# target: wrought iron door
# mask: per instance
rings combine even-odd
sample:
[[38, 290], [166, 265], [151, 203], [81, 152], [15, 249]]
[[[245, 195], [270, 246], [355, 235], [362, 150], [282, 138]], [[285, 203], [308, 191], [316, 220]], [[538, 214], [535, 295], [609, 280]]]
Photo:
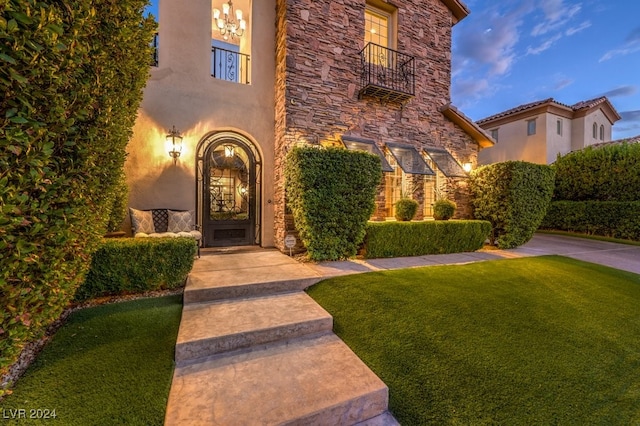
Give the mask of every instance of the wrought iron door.
[[202, 222], [205, 246], [214, 246], [247, 245], [256, 244], [256, 238], [258, 211], [257, 198], [256, 159], [251, 149], [239, 140], [229, 139], [223, 139], [212, 144], [205, 150], [203, 158], [203, 185]]

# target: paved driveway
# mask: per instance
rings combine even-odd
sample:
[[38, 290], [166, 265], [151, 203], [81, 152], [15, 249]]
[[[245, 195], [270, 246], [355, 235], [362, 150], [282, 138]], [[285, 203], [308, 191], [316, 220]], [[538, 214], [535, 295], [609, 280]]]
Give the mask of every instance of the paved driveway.
[[561, 255], [584, 261], [600, 264], [623, 270], [640, 274], [640, 246], [629, 245], [564, 236], [547, 234], [536, 234], [528, 243], [512, 251], [525, 255], [541, 255], [554, 254]]

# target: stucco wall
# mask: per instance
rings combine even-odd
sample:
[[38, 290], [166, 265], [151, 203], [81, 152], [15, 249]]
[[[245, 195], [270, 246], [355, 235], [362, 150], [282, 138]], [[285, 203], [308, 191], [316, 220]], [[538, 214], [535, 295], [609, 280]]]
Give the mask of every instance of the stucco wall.
[[[255, 144], [262, 157], [262, 246], [273, 246], [273, 202], [273, 179], [274, 162], [275, 0], [235, 1], [233, 5], [244, 10], [250, 29], [244, 36], [248, 38], [244, 47], [251, 56], [251, 85], [246, 85], [215, 79], [211, 75], [211, 38], [212, 6], [210, 0], [189, 0], [188, 8], [181, 0], [161, 0], [159, 7], [159, 66], [152, 68], [129, 147], [126, 169], [130, 190], [129, 205], [135, 208], [153, 208], [196, 209], [196, 164], [195, 153], [198, 143], [211, 133], [227, 130], [242, 134]], [[174, 125], [184, 136], [182, 154], [175, 165], [165, 149], [165, 134]]]
[[[547, 153], [545, 141], [547, 129], [547, 121], [544, 114], [527, 116], [513, 122], [500, 125], [499, 129], [498, 142], [492, 147], [481, 150], [478, 157], [479, 164], [484, 165], [512, 160], [519, 160], [542, 164], [547, 164]], [[527, 120], [536, 119], [536, 135], [527, 136]], [[489, 132], [496, 127], [488, 126], [485, 128]]]
[[[546, 163], [549, 164], [553, 163], [556, 159], [558, 154], [564, 155], [571, 151], [571, 139], [572, 131], [571, 120], [557, 115], [548, 113], [546, 116], [547, 143], [546, 152]], [[562, 119], [562, 130], [561, 135], [558, 135], [557, 128], [557, 121]]]
[[[581, 148], [598, 143], [611, 141], [612, 129], [612, 125], [602, 110], [598, 109], [585, 116], [583, 121], [584, 125], [584, 144]], [[597, 137], [593, 139], [593, 123], [596, 123], [598, 128]], [[604, 140], [600, 139], [600, 125], [604, 125]]]
[[[277, 0], [277, 19], [276, 148], [277, 154], [275, 175], [276, 187], [276, 245], [280, 247], [286, 233], [291, 231], [291, 222], [285, 213], [283, 167], [285, 154], [295, 143], [318, 143], [326, 145], [336, 143], [342, 134], [371, 139], [381, 146], [387, 142], [407, 143], [417, 146], [428, 145], [445, 147], [461, 162], [476, 162], [478, 146], [463, 130], [446, 119], [437, 109], [450, 102], [451, 46], [452, 17], [448, 8], [439, 0], [405, 0], [392, 2], [398, 9], [397, 51], [416, 56], [416, 96], [403, 107], [397, 104], [383, 103], [375, 99], [358, 99], [360, 58], [359, 53], [364, 44], [364, 18], [365, 0], [322, 1], [302, 0]], [[464, 190], [457, 191], [452, 184], [449, 191], [458, 198], [461, 215], [468, 212]], [[379, 210], [374, 216], [383, 214]]]

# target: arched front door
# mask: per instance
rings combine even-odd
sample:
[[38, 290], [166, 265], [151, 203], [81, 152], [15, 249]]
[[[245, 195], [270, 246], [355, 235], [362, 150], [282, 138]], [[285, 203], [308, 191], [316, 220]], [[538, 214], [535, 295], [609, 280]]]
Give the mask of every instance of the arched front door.
[[198, 168], [203, 172], [199, 178], [200, 207], [199, 209], [204, 243], [206, 247], [260, 244], [260, 224], [260, 178], [260, 163], [257, 152], [248, 140], [232, 133], [225, 133], [210, 136], [202, 145], [198, 159]]

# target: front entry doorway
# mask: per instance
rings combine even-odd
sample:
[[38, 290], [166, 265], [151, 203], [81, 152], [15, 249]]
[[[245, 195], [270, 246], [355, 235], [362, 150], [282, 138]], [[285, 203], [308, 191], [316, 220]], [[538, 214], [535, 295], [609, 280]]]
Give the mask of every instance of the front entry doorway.
[[257, 151], [248, 140], [232, 133], [215, 134], [203, 142], [198, 167], [202, 172], [199, 185], [200, 193], [200, 214], [204, 245], [208, 247], [251, 245], [260, 243], [260, 163]]

